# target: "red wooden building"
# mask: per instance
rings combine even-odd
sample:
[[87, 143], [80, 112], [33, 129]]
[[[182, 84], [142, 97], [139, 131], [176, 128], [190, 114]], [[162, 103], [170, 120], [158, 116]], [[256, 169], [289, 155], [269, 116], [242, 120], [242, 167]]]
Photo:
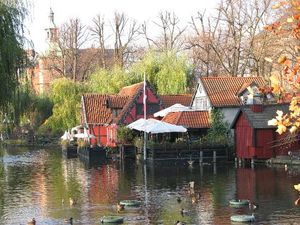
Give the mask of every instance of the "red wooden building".
[[284, 104], [278, 105], [253, 105], [242, 107], [233, 121], [231, 128], [235, 129], [235, 143], [236, 157], [240, 159], [250, 159], [254, 158], [259, 159], [268, 159], [274, 157], [278, 155], [287, 155], [288, 151], [295, 151], [299, 149], [299, 145], [298, 141], [291, 142], [285, 138], [285, 135], [279, 135], [276, 131], [276, 127], [268, 125], [268, 121], [276, 116], [276, 111], [279, 110], [286, 112], [288, 111], [288, 105]]
[[[120, 92], [116, 95], [86, 94], [82, 96], [81, 105], [81, 124], [88, 126], [90, 133], [97, 137], [91, 140], [92, 144], [96, 144], [103, 146], [116, 147], [117, 141], [116, 132], [119, 125], [126, 125], [144, 116], [143, 104], [144, 90], [144, 82], [143, 82], [122, 88]], [[156, 94], [147, 81], [146, 88], [146, 92], [147, 98], [146, 102], [147, 108], [147, 117], [151, 117], [156, 112], [162, 109], [160, 98]]]

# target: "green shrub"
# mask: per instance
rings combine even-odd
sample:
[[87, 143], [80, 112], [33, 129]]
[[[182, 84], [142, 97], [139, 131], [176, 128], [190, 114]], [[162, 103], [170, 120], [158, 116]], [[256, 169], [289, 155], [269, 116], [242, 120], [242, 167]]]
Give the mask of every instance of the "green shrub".
[[135, 137], [135, 135], [133, 131], [125, 126], [120, 126], [117, 130], [117, 142], [121, 144], [128, 144], [133, 143], [133, 141]]

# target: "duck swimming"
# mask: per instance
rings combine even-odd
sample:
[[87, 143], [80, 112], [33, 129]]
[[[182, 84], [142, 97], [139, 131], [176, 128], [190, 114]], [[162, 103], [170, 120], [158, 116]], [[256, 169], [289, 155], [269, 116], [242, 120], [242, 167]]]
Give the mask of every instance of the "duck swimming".
[[34, 217], [32, 220], [27, 223], [27, 225], [36, 225], [36, 221]]
[[125, 209], [125, 205], [123, 204], [117, 203], [117, 211], [120, 212], [124, 210]]
[[258, 205], [257, 205], [253, 203], [249, 202], [249, 208], [250, 210], [254, 210], [258, 208]]
[[73, 225], [73, 218], [71, 216], [70, 218], [65, 220], [64, 222], [69, 224], [72, 225]]
[[188, 212], [187, 210], [182, 208], [181, 211], [180, 211], [182, 216], [183, 216], [189, 213]]
[[76, 200], [70, 197], [69, 200], [70, 207], [71, 206], [76, 205]]
[[179, 197], [177, 197], [177, 202], [180, 203], [181, 202], [181, 198]]

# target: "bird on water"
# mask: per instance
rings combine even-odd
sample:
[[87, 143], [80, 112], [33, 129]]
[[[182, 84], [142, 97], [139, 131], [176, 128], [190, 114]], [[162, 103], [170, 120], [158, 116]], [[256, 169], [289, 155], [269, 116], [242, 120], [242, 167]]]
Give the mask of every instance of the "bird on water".
[[31, 218], [33, 219], [26, 224], [28, 225], [36, 225], [36, 222], [35, 218]]

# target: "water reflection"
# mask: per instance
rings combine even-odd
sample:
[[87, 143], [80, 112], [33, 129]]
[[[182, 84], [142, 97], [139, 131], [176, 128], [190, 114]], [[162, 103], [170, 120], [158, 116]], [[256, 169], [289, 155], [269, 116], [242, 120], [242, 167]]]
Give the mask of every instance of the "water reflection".
[[[231, 224], [230, 216], [234, 214], [245, 213], [249, 214], [253, 211], [247, 207], [237, 209], [229, 206], [228, 201], [233, 198], [248, 199], [260, 206], [255, 212], [257, 219], [256, 224], [297, 224], [300, 217], [299, 208], [293, 205], [299, 194], [294, 190], [293, 185], [300, 182], [300, 168], [290, 168], [286, 171], [281, 167], [268, 168], [263, 166], [252, 168], [234, 168], [234, 165], [204, 165], [194, 164], [192, 168], [185, 162], [155, 162], [144, 164], [133, 161], [101, 163], [83, 162], [77, 159], [67, 159], [62, 156], [60, 149], [24, 149], [14, 148], [10, 149], [1, 149], [0, 162], [0, 224], [26, 224], [31, 218], [35, 217], [39, 224], [64, 224], [65, 219], [73, 217], [75, 224], [99, 224], [103, 215], [117, 214], [116, 204], [121, 200], [128, 199], [139, 199], [143, 204], [136, 208], [127, 208], [119, 214], [125, 217], [125, 224], [173, 224], [177, 221], [183, 221], [189, 224]], [[195, 185], [192, 191], [189, 184], [193, 180]], [[184, 213], [180, 212], [184, 209]]]

